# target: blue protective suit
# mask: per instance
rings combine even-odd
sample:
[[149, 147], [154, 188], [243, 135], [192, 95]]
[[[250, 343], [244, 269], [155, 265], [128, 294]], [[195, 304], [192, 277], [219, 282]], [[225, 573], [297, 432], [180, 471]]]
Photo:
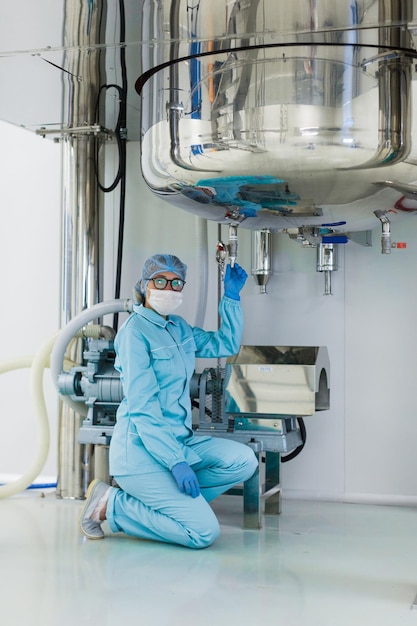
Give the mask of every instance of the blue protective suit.
[[[135, 305], [134, 311], [118, 332], [115, 342], [116, 357], [115, 366], [120, 373], [125, 395], [118, 409], [117, 420], [110, 446], [110, 472], [122, 489], [113, 489], [107, 505], [107, 519], [111, 529], [146, 538], [177, 543], [197, 548], [207, 547], [219, 533], [218, 523], [208, 502], [234, 485], [249, 478], [257, 467], [257, 458], [249, 447], [236, 442], [218, 438], [195, 436], [192, 430], [192, 416], [189, 384], [195, 368], [195, 358], [223, 357], [234, 354], [239, 350], [243, 325], [243, 319], [240, 301], [223, 296], [219, 308], [221, 323], [219, 331], [207, 331], [191, 326], [182, 318], [172, 314], [166, 319], [154, 311], [141, 305]], [[176, 463], [187, 462], [197, 474], [202, 495], [194, 499], [180, 492], [170, 470]]]

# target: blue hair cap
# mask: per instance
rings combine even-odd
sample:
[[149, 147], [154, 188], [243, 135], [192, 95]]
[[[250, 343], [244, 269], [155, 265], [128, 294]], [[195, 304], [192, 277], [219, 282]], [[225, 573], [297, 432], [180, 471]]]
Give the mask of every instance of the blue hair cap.
[[146, 288], [146, 282], [158, 274], [166, 272], [173, 272], [180, 278], [185, 281], [186, 276], [187, 266], [176, 256], [169, 254], [157, 254], [147, 259], [147, 260], [144, 264], [142, 274], [142, 278], [135, 287], [136, 291], [140, 294], [144, 295]]

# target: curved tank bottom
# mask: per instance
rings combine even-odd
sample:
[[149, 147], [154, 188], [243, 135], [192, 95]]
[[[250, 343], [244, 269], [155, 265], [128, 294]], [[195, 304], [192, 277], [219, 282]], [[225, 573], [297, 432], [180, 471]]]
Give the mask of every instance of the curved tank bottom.
[[[145, 159], [142, 163], [143, 174], [150, 187], [166, 201], [185, 210], [220, 223], [239, 222], [243, 228], [277, 230], [297, 226], [319, 225], [325, 222], [347, 221], [351, 230], [374, 228], [379, 224], [372, 212], [376, 209], [393, 209], [395, 204], [406, 192], [394, 189], [379, 189], [381, 181], [396, 180], [413, 185], [417, 178], [417, 167], [410, 161], [372, 169], [350, 169], [355, 165], [370, 161], [376, 151], [377, 118], [374, 114], [377, 106], [377, 93], [371, 92], [364, 97], [362, 125], [358, 131], [351, 134], [363, 140], [353, 144], [343, 141], [343, 130], [319, 125], [312, 116], [321, 112], [300, 106], [294, 111], [301, 118], [292, 138], [290, 128], [286, 136], [277, 141], [276, 133], [263, 131], [264, 149], [246, 149], [232, 142], [221, 151], [206, 149], [186, 160], [201, 167], [188, 171], [170, 160], [168, 146], [154, 154], [154, 159]], [[183, 120], [181, 146], [191, 146], [198, 136], [193, 129], [202, 127], [201, 121]], [[162, 145], [162, 126], [168, 122], [162, 122], [143, 137], [142, 151], [145, 156], [151, 145]], [[375, 147], [364, 147], [366, 137], [374, 137]], [[309, 114], [305, 117], [304, 136], [299, 129], [304, 111]], [[374, 96], [373, 106], [368, 106]]]
[[[232, 215], [226, 215], [223, 208], [213, 205], [201, 205], [176, 193], [168, 196], [161, 194], [160, 198], [166, 201], [171, 205], [206, 219], [222, 224], [238, 223], [240, 229], [257, 230], [269, 229], [272, 233], [289, 229], [330, 227], [333, 233], [341, 233], [370, 230], [380, 227], [380, 222], [373, 211], [388, 211], [390, 222], [394, 222], [412, 217], [417, 214], [417, 201], [407, 198], [393, 188], [386, 188], [380, 189], [375, 185], [375, 193], [369, 196], [365, 200], [361, 199], [347, 203], [333, 204], [322, 204], [318, 215], [306, 215], [286, 214], [264, 209], [257, 212], [256, 216], [239, 219], [234, 219]], [[417, 179], [415, 185], [417, 191]]]
[[[166, 121], [156, 125], [142, 139], [142, 173], [150, 188], [159, 193], [178, 192], [203, 204], [216, 203], [216, 194], [208, 195], [200, 192], [201, 187], [216, 187], [216, 177], [224, 187], [224, 180], [230, 177], [231, 185], [228, 204], [236, 204], [237, 195], [245, 190], [235, 190], [233, 181], [236, 177], [247, 178], [265, 177], [285, 181], [289, 190], [289, 202], [282, 205], [282, 210], [293, 212], [307, 206], [320, 206], [324, 203], [329, 204], [344, 203], [367, 197], [374, 192], [373, 183], [381, 179], [397, 178], [409, 182], [417, 178], [415, 166], [399, 163], [374, 169], [353, 169], [370, 160], [375, 152], [377, 144], [375, 137], [374, 147], [366, 147], [360, 140], [367, 135], [377, 134], [375, 118], [372, 125], [367, 123], [369, 107], [364, 106], [363, 128], [351, 133], [356, 139], [347, 141], [342, 129], [325, 127], [311, 124], [311, 117], [305, 119], [305, 128], [293, 127], [294, 134], [290, 138], [290, 130], [281, 141], [273, 131], [262, 131], [263, 148], [236, 143], [232, 140], [216, 147], [209, 143], [194, 143], [204, 138], [203, 124], [192, 120], [183, 122], [181, 126], [181, 145], [183, 149], [183, 160], [193, 168], [185, 169], [182, 164], [171, 159], [169, 153], [169, 138], [165, 131]], [[201, 147], [198, 154], [192, 154], [192, 145]], [[155, 145], [161, 146], [157, 153], [152, 150]]]
[[144, 75], [138, 79], [137, 88], [142, 98], [142, 175], [151, 189], [170, 203], [220, 223], [239, 223], [245, 228], [278, 230], [297, 226], [319, 225], [328, 222], [352, 220], [356, 209], [368, 214], [374, 227], [378, 222], [370, 207], [379, 202], [394, 206], [403, 194], [397, 189], [377, 186], [383, 180], [398, 180], [406, 186], [417, 179], [412, 153], [413, 133], [411, 109], [413, 60], [417, 55], [413, 41], [417, 0], [326, 0], [283, 2], [275, 0], [245, 0], [192, 5], [181, 0], [146, 1], [144, 5], [152, 17], [154, 45], [148, 53]]

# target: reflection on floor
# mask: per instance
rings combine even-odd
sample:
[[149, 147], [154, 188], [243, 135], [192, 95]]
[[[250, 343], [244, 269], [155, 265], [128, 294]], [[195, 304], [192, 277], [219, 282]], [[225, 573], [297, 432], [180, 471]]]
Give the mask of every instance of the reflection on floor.
[[88, 541], [79, 534], [77, 523], [82, 501], [57, 499], [55, 494], [31, 491], [0, 501], [0, 623], [5, 626], [86, 626], [124, 624], [155, 626], [242, 626], [261, 623], [291, 626], [400, 626], [417, 625], [417, 610], [411, 609], [417, 590], [417, 512], [412, 508], [310, 502], [284, 501], [281, 516], [265, 518], [264, 527], [259, 531], [242, 529], [242, 502], [240, 496], [222, 496], [213, 505], [222, 526], [221, 536], [212, 547], [201, 551], [137, 540], [121, 535], [110, 535], [100, 541]]

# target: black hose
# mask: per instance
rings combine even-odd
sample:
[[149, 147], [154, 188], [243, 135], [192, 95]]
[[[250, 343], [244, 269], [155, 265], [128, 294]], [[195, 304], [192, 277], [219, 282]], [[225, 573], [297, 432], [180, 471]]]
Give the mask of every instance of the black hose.
[[[117, 134], [120, 139], [120, 163], [119, 170], [121, 171], [120, 182], [120, 199], [119, 222], [118, 243], [116, 273], [115, 288], [115, 300], [120, 298], [121, 281], [123, 250], [124, 230], [126, 195], [126, 154], [127, 132], [127, 95], [128, 87], [126, 61], [126, 50], [124, 45], [126, 36], [126, 24], [124, 0], [119, 0], [120, 14], [120, 41], [121, 45], [120, 54], [120, 58], [122, 77], [122, 93], [118, 123], [117, 128]], [[113, 328], [117, 333], [118, 325], [118, 318], [119, 314], [115, 313], [113, 317]]]
[[301, 417], [298, 417], [297, 420], [300, 430], [301, 435], [302, 443], [290, 453], [288, 455], [284, 456], [281, 455], [281, 462], [284, 463], [289, 461], [293, 459], [300, 454], [304, 447], [306, 442], [306, 430], [305, 426], [304, 421]]
[[98, 152], [96, 156], [95, 169], [97, 183], [100, 190], [105, 193], [112, 192], [118, 185], [124, 174], [124, 153], [126, 138], [126, 118], [123, 124], [122, 116], [123, 100], [125, 100], [124, 89], [116, 84], [109, 84], [107, 85], [102, 85], [99, 90], [96, 108], [96, 121], [98, 120], [99, 114], [99, 101], [102, 92], [111, 89], [117, 89], [119, 96], [119, 110], [117, 123], [113, 133], [117, 143], [119, 160], [117, 173], [114, 180], [109, 186], [105, 186], [99, 179], [98, 164]]
[[[127, 134], [127, 97], [128, 87], [126, 61], [126, 51], [125, 47], [126, 29], [125, 7], [124, 0], [119, 0], [120, 20], [120, 60], [122, 79], [122, 85], [112, 84], [102, 85], [99, 90], [96, 105], [96, 123], [99, 119], [99, 111], [100, 99], [102, 92], [110, 89], [114, 89], [118, 92], [119, 100], [119, 109], [117, 121], [114, 131], [114, 136], [116, 140], [118, 151], [118, 170], [114, 179], [110, 185], [106, 186], [99, 181], [98, 163], [99, 157], [97, 149], [95, 161], [95, 168], [97, 184], [100, 190], [104, 193], [108, 193], [114, 191], [120, 182], [119, 221], [117, 255], [115, 285], [114, 295], [115, 299], [120, 299], [123, 250], [126, 196], [126, 162], [127, 156], [126, 152]], [[117, 333], [119, 313], [115, 312], [113, 318], [113, 328]]]

